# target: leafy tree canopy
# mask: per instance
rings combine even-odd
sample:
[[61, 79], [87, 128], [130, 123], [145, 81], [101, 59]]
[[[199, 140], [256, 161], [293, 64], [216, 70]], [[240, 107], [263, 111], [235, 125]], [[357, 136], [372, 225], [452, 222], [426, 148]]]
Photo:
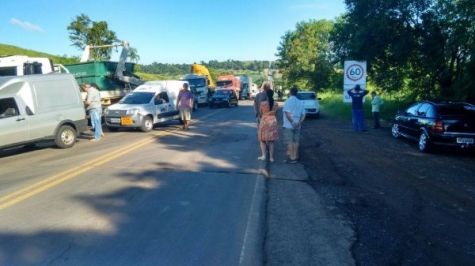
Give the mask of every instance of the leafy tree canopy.
[[[95, 46], [110, 45], [120, 42], [115, 32], [108, 29], [108, 25], [107, 22], [103, 21], [96, 22], [91, 20], [87, 15], [81, 14], [74, 19], [67, 28], [72, 45], [76, 47], [80, 50], [84, 50], [87, 45]], [[91, 49], [91, 55], [94, 60], [110, 60], [113, 47], [105, 47], [103, 48]]]
[[332, 43], [329, 41], [330, 33], [333, 27], [333, 22], [326, 20], [322, 20], [316, 21], [312, 20], [307, 22], [301, 22], [296, 25], [296, 30], [292, 32], [286, 32], [282, 38], [276, 56], [279, 56], [278, 67], [282, 72], [286, 87], [295, 86], [309, 90], [320, 90], [331, 86], [332, 75], [334, 75], [333, 66]]

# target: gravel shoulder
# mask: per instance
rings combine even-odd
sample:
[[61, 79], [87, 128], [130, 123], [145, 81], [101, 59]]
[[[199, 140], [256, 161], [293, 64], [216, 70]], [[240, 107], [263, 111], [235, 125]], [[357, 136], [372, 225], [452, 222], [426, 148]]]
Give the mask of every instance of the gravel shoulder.
[[356, 238], [352, 251], [357, 265], [475, 265], [475, 226], [473, 222], [475, 218], [475, 152], [455, 149], [437, 149], [431, 153], [422, 153], [417, 150], [416, 143], [407, 140], [392, 138], [389, 124], [381, 129], [368, 128], [368, 132], [353, 132], [350, 121], [331, 119], [322, 115], [321, 119], [310, 119], [306, 121], [303, 130], [301, 146], [301, 161], [309, 176], [310, 184], [322, 199], [323, 204], [351, 222], [355, 231]]

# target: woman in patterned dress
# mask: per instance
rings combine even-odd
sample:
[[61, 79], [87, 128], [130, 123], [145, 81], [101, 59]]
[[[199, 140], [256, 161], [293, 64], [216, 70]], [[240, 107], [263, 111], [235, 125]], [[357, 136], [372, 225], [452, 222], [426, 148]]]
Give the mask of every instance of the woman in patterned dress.
[[266, 160], [266, 141], [269, 147], [269, 161], [272, 162], [274, 161], [274, 142], [278, 140], [278, 126], [277, 122], [276, 115], [278, 108], [278, 104], [274, 102], [273, 95], [273, 90], [270, 89], [266, 91], [267, 101], [261, 102], [260, 107], [261, 120], [259, 126], [258, 138], [260, 142], [260, 147], [262, 156], [258, 157], [258, 160]]

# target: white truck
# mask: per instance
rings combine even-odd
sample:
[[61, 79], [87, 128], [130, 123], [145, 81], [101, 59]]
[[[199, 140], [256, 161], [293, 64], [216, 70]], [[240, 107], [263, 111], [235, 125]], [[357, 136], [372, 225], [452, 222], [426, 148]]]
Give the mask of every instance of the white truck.
[[52, 59], [41, 57], [31, 57], [19, 55], [9, 55], [7, 56], [0, 56], [0, 76], [21, 76], [35, 74], [46, 74], [56, 72], [59, 70], [53, 65]]
[[[133, 74], [135, 63], [126, 62], [129, 54], [129, 44], [126, 40], [117, 44], [95, 46], [87, 45], [84, 50], [79, 63], [63, 65], [59, 64], [54, 65], [51, 59], [44, 57], [31, 57], [20, 55], [0, 56], [0, 76], [19, 76], [35, 74], [66, 73], [70, 73], [74, 75], [78, 84], [89, 83], [96, 83], [100, 89], [102, 103], [106, 106], [118, 101], [129, 92], [138, 86], [144, 83], [139, 77]], [[90, 57], [92, 49], [112, 47], [117, 47], [122, 46], [123, 48], [118, 62], [106, 61], [92, 61]], [[84, 100], [85, 98], [85, 93], [81, 93]]]
[[190, 85], [190, 89], [193, 93], [194, 97], [194, 101], [196, 102], [196, 107], [194, 107], [194, 110], [197, 110], [197, 106], [200, 105], [204, 105], [208, 104], [209, 100], [209, 91], [206, 77], [204, 76], [193, 74], [188, 74], [183, 77], [179, 80], [187, 81]]

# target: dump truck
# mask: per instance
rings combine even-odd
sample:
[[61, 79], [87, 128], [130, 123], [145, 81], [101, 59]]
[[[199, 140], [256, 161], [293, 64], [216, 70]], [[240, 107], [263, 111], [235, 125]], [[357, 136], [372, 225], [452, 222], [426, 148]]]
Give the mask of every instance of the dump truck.
[[[74, 75], [77, 82], [80, 85], [84, 83], [96, 83], [100, 89], [102, 104], [106, 106], [119, 101], [124, 96], [138, 86], [144, 83], [139, 77], [133, 74], [135, 64], [130, 62], [126, 62], [129, 52], [129, 43], [125, 41], [117, 44], [97, 46], [87, 45], [84, 50], [81, 59], [79, 63], [62, 65], [58, 64], [54, 65], [51, 59], [44, 57], [31, 57], [20, 55], [16, 55], [0, 56], [0, 76], [19, 76], [37, 74], [64, 73], [70, 73]], [[109, 47], [117, 47], [122, 46], [123, 48], [118, 62], [108, 61], [92, 61], [90, 57], [90, 51], [93, 49]], [[85, 98], [86, 93], [82, 92], [83, 100]]]
[[[135, 64], [130, 62], [126, 62], [129, 52], [130, 47], [128, 41], [126, 41], [116, 44], [95, 46], [87, 45], [84, 50], [79, 63], [71, 64], [65, 64], [64, 66], [60, 66], [60, 72], [66, 72], [74, 75], [79, 85], [86, 83], [96, 83], [100, 89], [101, 99], [103, 105], [106, 106], [117, 102], [129, 92], [145, 82], [133, 73], [134, 71]], [[118, 62], [110, 61], [93, 61], [91, 58], [91, 50], [94, 49], [112, 47], [117, 47], [122, 46], [120, 57]], [[85, 97], [85, 93], [83, 93], [83, 97]]]

